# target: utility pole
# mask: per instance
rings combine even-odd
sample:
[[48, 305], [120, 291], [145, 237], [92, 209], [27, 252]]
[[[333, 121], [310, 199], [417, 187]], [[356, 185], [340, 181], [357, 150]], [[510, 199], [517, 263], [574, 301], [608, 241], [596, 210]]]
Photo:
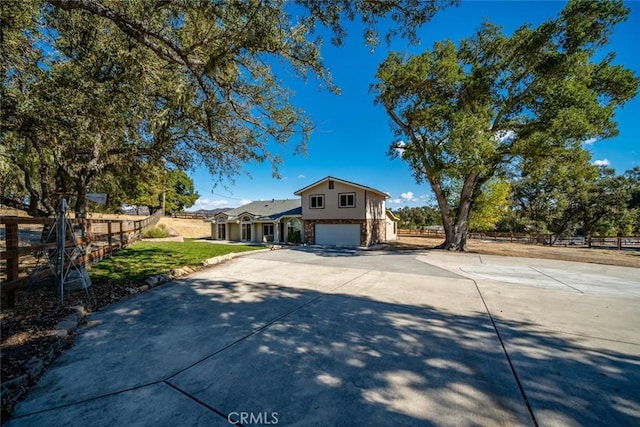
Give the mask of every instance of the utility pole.
[[165, 179], [165, 183], [163, 187], [162, 204], [162, 215], [165, 216], [166, 214], [166, 177]]
[[167, 172], [166, 161], [163, 157], [162, 159], [163, 165], [163, 178], [164, 176], [163, 183], [162, 205], [162, 216], [166, 216], [166, 198], [167, 176]]

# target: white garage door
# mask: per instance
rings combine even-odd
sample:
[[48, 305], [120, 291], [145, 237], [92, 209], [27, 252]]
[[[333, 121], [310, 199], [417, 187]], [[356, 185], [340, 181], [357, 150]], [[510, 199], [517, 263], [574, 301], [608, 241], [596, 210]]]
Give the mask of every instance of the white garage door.
[[316, 224], [315, 229], [315, 243], [319, 245], [353, 246], [360, 246], [360, 224]]

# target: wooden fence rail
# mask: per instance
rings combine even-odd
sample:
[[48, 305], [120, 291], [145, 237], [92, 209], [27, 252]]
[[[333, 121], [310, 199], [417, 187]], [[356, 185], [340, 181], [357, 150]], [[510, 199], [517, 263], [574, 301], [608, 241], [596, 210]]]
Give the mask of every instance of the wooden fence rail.
[[[487, 232], [483, 233], [469, 233], [469, 239], [474, 239], [501, 242], [563, 246], [614, 248], [619, 250], [626, 249], [640, 249], [640, 236], [621, 236], [595, 237], [585, 238], [581, 236], [560, 236], [556, 238], [551, 234], [523, 233], [501, 232]], [[444, 231], [429, 229], [398, 229], [398, 237], [418, 237], [445, 238]]]
[[199, 212], [175, 212], [170, 215], [174, 218], [187, 219], [205, 219], [209, 216], [207, 214]]
[[[51, 269], [43, 269], [37, 273], [38, 278], [31, 275], [37, 268], [43, 252], [55, 248], [56, 242], [43, 242], [43, 235], [47, 227], [54, 223], [55, 218], [37, 218], [10, 216], [1, 216], [0, 221], [0, 237], [2, 237], [0, 244], [0, 290], [4, 305], [12, 306], [15, 301], [16, 292], [26, 287], [31, 280], [44, 278], [52, 274]], [[76, 238], [75, 242], [69, 237], [64, 246], [70, 248], [79, 244], [86, 246], [86, 252], [79, 261], [83, 265], [88, 265], [109, 256], [114, 251], [140, 239], [144, 230], [155, 225], [162, 216], [163, 212], [159, 211], [153, 215], [140, 220], [120, 219], [70, 219], [74, 227], [82, 225], [85, 230], [85, 238]]]

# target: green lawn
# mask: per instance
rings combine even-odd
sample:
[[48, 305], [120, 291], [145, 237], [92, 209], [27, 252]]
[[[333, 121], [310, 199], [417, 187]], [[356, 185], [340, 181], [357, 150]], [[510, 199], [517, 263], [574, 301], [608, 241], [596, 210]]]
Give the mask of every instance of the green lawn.
[[229, 245], [217, 244], [187, 239], [183, 242], [137, 242], [116, 252], [113, 256], [93, 265], [89, 269], [92, 280], [96, 282], [105, 281], [125, 283], [138, 282], [148, 276], [169, 273], [171, 269], [186, 266], [201, 266], [201, 262], [209, 258], [230, 253], [250, 251], [263, 248], [259, 246]]

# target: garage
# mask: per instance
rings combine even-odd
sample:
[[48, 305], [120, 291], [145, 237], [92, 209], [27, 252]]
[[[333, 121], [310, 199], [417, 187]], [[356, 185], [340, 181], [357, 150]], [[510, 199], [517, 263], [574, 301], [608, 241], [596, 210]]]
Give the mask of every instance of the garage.
[[315, 224], [315, 243], [318, 245], [353, 246], [360, 246], [360, 224]]

